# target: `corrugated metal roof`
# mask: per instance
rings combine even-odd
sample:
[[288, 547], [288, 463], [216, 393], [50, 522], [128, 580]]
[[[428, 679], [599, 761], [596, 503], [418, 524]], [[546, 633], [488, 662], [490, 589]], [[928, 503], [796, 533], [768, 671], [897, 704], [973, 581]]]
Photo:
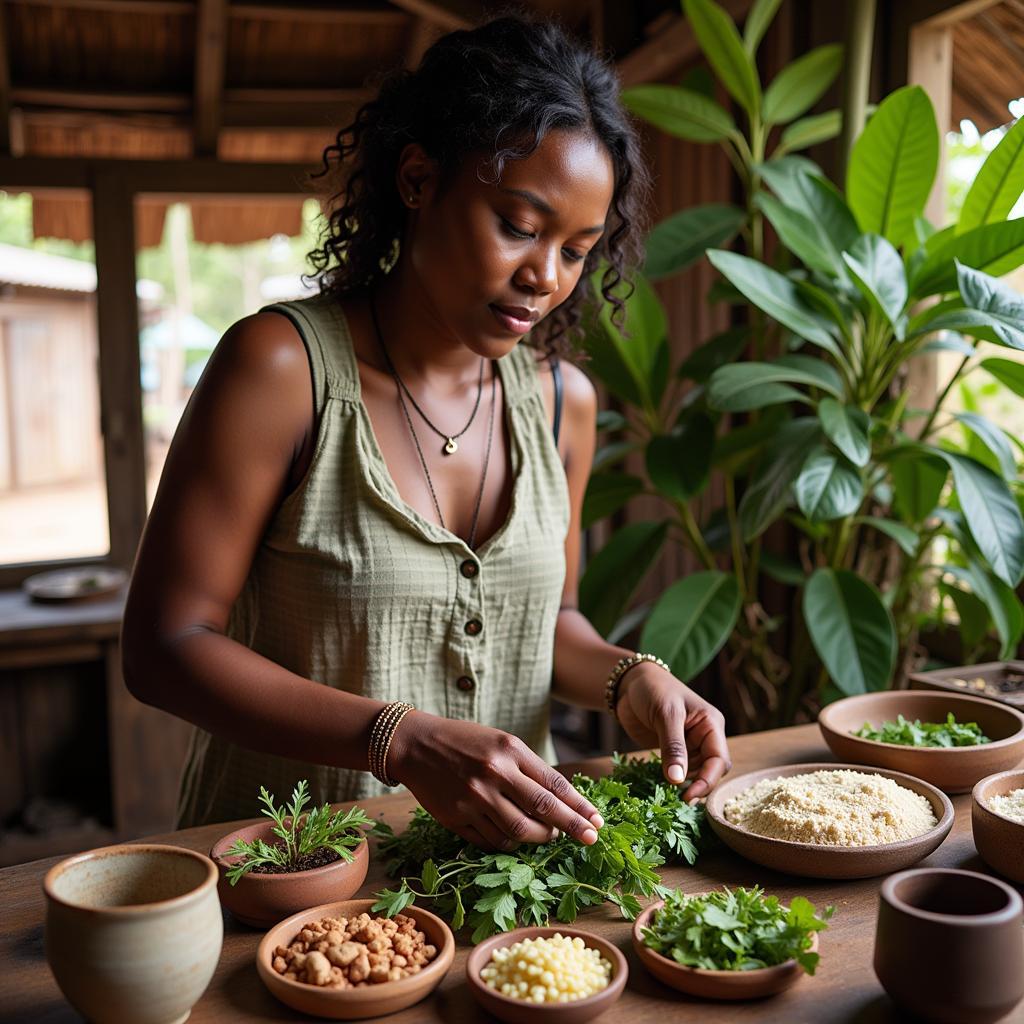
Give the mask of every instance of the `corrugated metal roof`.
[[[95, 264], [83, 261], [8, 244], [0, 243], [0, 282], [11, 284], [82, 293], [95, 293], [97, 280]], [[139, 278], [137, 285], [137, 295], [141, 298], [156, 300], [162, 295], [163, 290], [158, 282]]]

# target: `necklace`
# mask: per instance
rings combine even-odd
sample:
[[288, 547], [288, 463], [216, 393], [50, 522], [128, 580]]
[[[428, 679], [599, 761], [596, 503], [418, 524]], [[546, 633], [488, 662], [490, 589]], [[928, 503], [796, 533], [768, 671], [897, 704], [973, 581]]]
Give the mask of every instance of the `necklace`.
[[[443, 529], [447, 528], [432, 481], [427, 463], [405, 400], [407, 394], [415, 407], [415, 402], [405, 388], [389, 359], [377, 319], [374, 300], [371, 296], [371, 312], [378, 342], [390, 371], [396, 382], [396, 391], [419, 458], [438, 519]], [[467, 545], [471, 550], [475, 550], [474, 545], [480, 509], [484, 492], [492, 445], [495, 411], [497, 369], [495, 365], [492, 370], [490, 412], [487, 439], [480, 485], [475, 504]], [[481, 359], [481, 377], [476, 404], [470, 423], [475, 416], [482, 390], [483, 364]], [[416, 407], [426, 422], [432, 426], [417, 405]], [[449, 443], [456, 446], [451, 450], [458, 450], [453, 438], [449, 438]], [[464, 433], [471, 424], [467, 425], [456, 437]], [[447, 445], [444, 452], [451, 454]]]
[[453, 434], [448, 434], [441, 430], [429, 419], [403, 381], [391, 361], [383, 342], [377, 314], [375, 296], [371, 296], [370, 305], [374, 329], [389, 371], [395, 379], [400, 390], [411, 403], [424, 422], [440, 437], [446, 441], [442, 448], [444, 455], [454, 455], [458, 450], [457, 439], [466, 433], [472, 424], [479, 408], [482, 392], [485, 360], [481, 357], [476, 401], [468, 421], [461, 431]]

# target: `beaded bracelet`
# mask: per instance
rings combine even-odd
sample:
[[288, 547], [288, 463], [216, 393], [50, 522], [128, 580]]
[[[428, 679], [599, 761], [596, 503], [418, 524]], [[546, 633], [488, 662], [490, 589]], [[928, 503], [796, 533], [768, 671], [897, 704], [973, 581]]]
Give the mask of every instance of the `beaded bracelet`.
[[656, 655], [638, 652], [624, 657], [618, 661], [612, 670], [605, 687], [605, 702], [608, 710], [614, 717], [618, 698], [618, 692], [621, 681], [628, 670], [643, 662], [651, 662], [670, 672], [670, 666]]
[[413, 705], [399, 700], [385, 706], [377, 717], [372, 728], [369, 746], [369, 768], [374, 777], [387, 786], [393, 788], [399, 785], [398, 781], [388, 776], [386, 768], [387, 757], [394, 734], [399, 724], [406, 714], [415, 709]]

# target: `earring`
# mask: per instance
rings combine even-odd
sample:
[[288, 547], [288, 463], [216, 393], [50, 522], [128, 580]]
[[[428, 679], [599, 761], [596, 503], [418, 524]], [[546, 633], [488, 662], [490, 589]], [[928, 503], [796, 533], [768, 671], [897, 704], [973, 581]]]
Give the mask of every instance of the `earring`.
[[410, 193], [408, 197], [408, 201], [410, 205], [416, 204], [417, 196], [415, 193]]

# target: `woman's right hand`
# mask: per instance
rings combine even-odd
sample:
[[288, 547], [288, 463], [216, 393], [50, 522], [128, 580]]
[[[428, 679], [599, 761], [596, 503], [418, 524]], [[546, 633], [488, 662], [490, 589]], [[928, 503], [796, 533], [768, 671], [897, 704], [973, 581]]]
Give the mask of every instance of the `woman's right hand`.
[[406, 786], [423, 806], [440, 824], [483, 849], [510, 851], [521, 843], [542, 843], [552, 840], [559, 830], [588, 845], [597, 841], [596, 829], [604, 824], [596, 808], [565, 779], [518, 738], [506, 732], [469, 721], [453, 720], [412, 710], [403, 719], [393, 737], [388, 756], [388, 775]]

